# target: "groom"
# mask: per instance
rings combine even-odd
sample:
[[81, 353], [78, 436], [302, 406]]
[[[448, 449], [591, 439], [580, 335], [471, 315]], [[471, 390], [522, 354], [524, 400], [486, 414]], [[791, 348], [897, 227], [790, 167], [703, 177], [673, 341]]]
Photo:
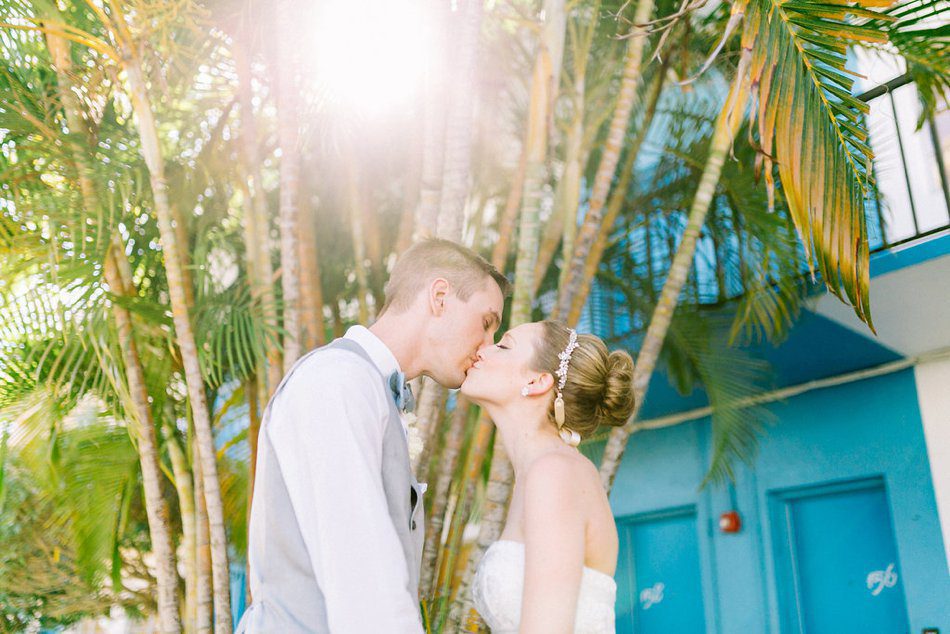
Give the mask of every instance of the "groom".
[[432, 239], [416, 244], [399, 257], [385, 290], [385, 305], [373, 326], [352, 326], [343, 337], [302, 357], [285, 377], [266, 408], [260, 430], [249, 538], [250, 586], [253, 602], [238, 627], [238, 632], [261, 633], [331, 632], [338, 634], [423, 632], [417, 594], [424, 528], [421, 499], [425, 486], [416, 482], [410, 468], [406, 431], [397, 406], [411, 406], [412, 396], [404, 382], [423, 374], [452, 389], [460, 386], [481, 345], [492, 343], [510, 286], [506, 278], [478, 254], [449, 241]]

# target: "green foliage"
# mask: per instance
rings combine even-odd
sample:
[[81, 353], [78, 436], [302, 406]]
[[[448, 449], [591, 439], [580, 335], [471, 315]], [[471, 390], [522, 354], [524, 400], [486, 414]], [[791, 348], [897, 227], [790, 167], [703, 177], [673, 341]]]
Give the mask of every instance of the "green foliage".
[[[94, 403], [87, 402], [69, 412], [52, 407], [44, 418], [38, 409], [30, 420], [21, 419], [17, 431], [36, 425], [41, 428], [37, 434], [14, 433], [9, 439], [16, 452], [4, 461], [6, 503], [0, 509], [0, 540], [5, 545], [0, 556], [0, 631], [21, 631], [33, 623], [45, 627], [66, 625], [82, 618], [106, 614], [112, 605], [121, 605], [135, 615], [152, 605], [149, 588], [152, 581], [141, 558], [148, 548], [148, 537], [141, 506], [136, 455], [126, 430], [100, 416]], [[50, 395], [37, 395], [37, 403]]]
[[895, 49], [906, 62], [908, 71], [913, 78], [924, 106], [918, 121], [918, 129], [933, 115], [942, 102], [946, 106], [950, 106], [950, 31], [948, 19], [950, 7], [947, 3], [933, 0], [912, 0], [898, 3], [884, 11], [889, 20], [877, 20], [872, 23], [887, 33], [891, 50], [880, 47], [886, 54]]
[[751, 79], [758, 107], [755, 113], [765, 166], [765, 181], [772, 183], [772, 162], [776, 162], [792, 220], [800, 235], [809, 262], [816, 262], [828, 289], [840, 297], [845, 293], [858, 316], [872, 327], [870, 322], [868, 249], [864, 210], [871, 183], [870, 166], [873, 156], [863, 118], [869, 106], [850, 95], [854, 77], [846, 68], [846, 48], [850, 42], [886, 42], [887, 34], [867, 24], [869, 19], [883, 20], [886, 16], [859, 6], [825, 4], [808, 1], [749, 0], [741, 43], [751, 49]]

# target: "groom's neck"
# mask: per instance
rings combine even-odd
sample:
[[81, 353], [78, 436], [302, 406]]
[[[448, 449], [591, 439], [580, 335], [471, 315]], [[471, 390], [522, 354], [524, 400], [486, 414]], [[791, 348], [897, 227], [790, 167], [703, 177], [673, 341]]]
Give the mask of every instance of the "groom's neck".
[[388, 312], [380, 316], [378, 320], [367, 328], [386, 345], [396, 359], [401, 371], [405, 374], [407, 379], [413, 379], [420, 375], [424, 368], [419, 367], [419, 356], [418, 351], [421, 345], [418, 320], [411, 318], [408, 313], [394, 315]]

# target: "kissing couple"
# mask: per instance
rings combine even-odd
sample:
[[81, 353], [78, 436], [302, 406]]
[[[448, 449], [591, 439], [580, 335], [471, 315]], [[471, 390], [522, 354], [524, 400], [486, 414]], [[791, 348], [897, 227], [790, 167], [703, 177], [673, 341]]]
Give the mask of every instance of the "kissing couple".
[[632, 360], [624, 351], [609, 352], [602, 340], [553, 321], [519, 324], [493, 343], [511, 283], [477, 253], [449, 241], [432, 239], [416, 243], [397, 260], [385, 289], [385, 303], [375, 324], [350, 327], [344, 336], [303, 356], [283, 379], [266, 408], [260, 429], [249, 534], [250, 591], [253, 601], [236, 630], [249, 633], [423, 633], [418, 594], [424, 534], [423, 505], [424, 484], [417, 482], [410, 465], [407, 429], [400, 415], [414, 400], [406, 382], [423, 374], [483, 407], [496, 426], [516, 476], [504, 532], [480, 561], [472, 588], [477, 609], [494, 633], [614, 633], [615, 570], [619, 547], [616, 526], [596, 469], [576, 446], [601, 426], [623, 426], [633, 409]]

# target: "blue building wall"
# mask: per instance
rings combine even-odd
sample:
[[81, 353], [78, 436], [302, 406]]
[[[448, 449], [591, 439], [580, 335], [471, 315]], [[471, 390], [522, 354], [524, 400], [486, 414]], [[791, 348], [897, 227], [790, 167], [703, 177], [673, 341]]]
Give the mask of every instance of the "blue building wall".
[[[843, 483], [882, 484], [892, 526], [885, 526], [886, 517], [868, 527], [892, 535], [898, 558], [899, 589], [903, 590], [908, 631], [918, 633], [931, 626], [950, 633], [950, 578], [943, 547], [912, 370], [806, 393], [769, 407], [777, 422], [764, 430], [754, 466], [739, 468], [735, 485], [713, 486], [697, 491], [710, 461], [709, 419], [633, 435], [610, 498], [626, 549], [637, 532], [625, 529], [668, 509], [693, 514], [700, 562], [701, 608], [706, 631], [729, 633], [791, 631], [780, 623], [780, 597], [792, 594], [780, 546], [781, 522], [774, 521], [779, 493], [807, 486], [831, 486]], [[642, 588], [633, 587], [633, 571], [620, 562], [617, 581], [625, 600], [637, 603]], [[737, 509], [743, 520], [742, 532], [724, 535], [715, 525], [721, 512]], [[834, 530], [836, 519], [828, 516], [828, 530]], [[891, 628], [879, 630], [884, 634], [893, 634]], [[597, 446], [587, 452], [598, 454]]]

